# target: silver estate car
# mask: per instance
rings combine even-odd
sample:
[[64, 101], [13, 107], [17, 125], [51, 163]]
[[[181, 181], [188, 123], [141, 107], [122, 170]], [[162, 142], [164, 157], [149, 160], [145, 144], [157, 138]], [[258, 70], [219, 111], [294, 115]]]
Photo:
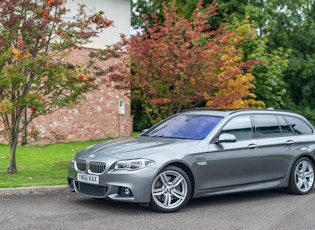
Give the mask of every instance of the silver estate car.
[[251, 110], [216, 111], [205, 109], [193, 109], [176, 114], [145, 131], [140, 136], [101, 142], [85, 149], [77, 153], [69, 165], [68, 176], [68, 185], [70, 190], [89, 197], [110, 199], [115, 201], [130, 202], [149, 205], [152, 209], [161, 212], [171, 212], [176, 211], [183, 207], [193, 198], [249, 191], [287, 187], [289, 191], [295, 194], [307, 194], [313, 189], [314, 181], [315, 145], [315, 129], [304, 117], [291, 112], [271, 109]]

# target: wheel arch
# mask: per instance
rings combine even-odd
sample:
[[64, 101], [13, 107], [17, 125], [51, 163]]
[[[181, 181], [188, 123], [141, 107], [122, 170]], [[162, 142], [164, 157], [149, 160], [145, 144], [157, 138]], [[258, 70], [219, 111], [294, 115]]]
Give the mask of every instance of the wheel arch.
[[168, 164], [163, 167], [164, 168], [168, 167], [169, 166], [174, 166], [179, 168], [183, 170], [188, 176], [190, 180], [191, 184], [192, 191], [191, 192], [191, 197], [193, 197], [195, 186], [195, 180], [192, 172], [190, 168], [185, 164], [181, 162], [172, 162]]
[[301, 155], [297, 158], [296, 159], [294, 162], [294, 163], [298, 161], [300, 159], [304, 157], [304, 158], [308, 158], [312, 163], [315, 168], [315, 160], [312, 156], [307, 154], [302, 154], [304, 155]]
[[313, 164], [314, 168], [315, 166], [315, 159], [312, 157], [308, 155], [306, 157], [310, 159]]

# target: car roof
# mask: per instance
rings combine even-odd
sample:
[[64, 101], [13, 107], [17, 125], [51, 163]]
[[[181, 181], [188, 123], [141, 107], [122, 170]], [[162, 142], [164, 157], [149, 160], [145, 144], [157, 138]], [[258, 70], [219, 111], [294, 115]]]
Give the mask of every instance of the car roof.
[[203, 115], [208, 115], [225, 117], [232, 114], [239, 113], [257, 112], [258, 113], [275, 113], [280, 114], [278, 113], [284, 114], [288, 114], [302, 116], [300, 115], [290, 111], [284, 110], [277, 110], [272, 108], [262, 109], [224, 109], [200, 108], [193, 108], [195, 109], [190, 109], [182, 111], [181, 113], [185, 113]]
[[232, 111], [224, 110], [213, 109], [203, 108], [193, 108], [195, 109], [190, 109], [182, 111], [181, 113], [190, 114], [206, 115], [219, 116], [224, 117], [230, 114], [231, 112]]

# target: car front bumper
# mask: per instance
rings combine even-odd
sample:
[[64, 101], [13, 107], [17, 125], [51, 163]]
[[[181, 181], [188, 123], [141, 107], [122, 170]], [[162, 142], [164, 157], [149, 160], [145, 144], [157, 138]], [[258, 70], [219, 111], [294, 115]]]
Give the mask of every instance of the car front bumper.
[[99, 176], [99, 184], [94, 184], [86, 183], [78, 181], [77, 176], [77, 172], [74, 167], [73, 163], [70, 162], [68, 170], [68, 186], [69, 190], [89, 197], [110, 199], [117, 201], [140, 203], [149, 203], [151, 198], [151, 188], [152, 182], [156, 172], [153, 168], [149, 167], [134, 171], [120, 170], [107, 171], [100, 175]]

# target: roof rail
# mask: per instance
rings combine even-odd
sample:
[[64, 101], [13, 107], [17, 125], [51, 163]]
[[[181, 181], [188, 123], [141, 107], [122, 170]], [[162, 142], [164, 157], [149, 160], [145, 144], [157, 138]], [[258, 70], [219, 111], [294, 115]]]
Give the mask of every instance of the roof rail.
[[202, 107], [195, 107], [197, 108], [185, 109], [181, 112], [185, 111], [200, 110], [207, 110], [222, 111], [227, 111], [227, 112], [229, 111], [242, 110], [242, 108], [218, 108]]

